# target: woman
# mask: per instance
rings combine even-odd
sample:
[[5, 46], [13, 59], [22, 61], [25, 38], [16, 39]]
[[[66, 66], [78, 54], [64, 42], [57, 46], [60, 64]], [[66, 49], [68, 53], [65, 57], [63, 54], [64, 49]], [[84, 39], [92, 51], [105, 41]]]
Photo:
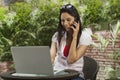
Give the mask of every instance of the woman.
[[84, 55], [86, 50], [90, 44], [92, 40], [91, 36], [88, 34], [86, 30], [83, 30], [82, 32], [82, 28], [79, 14], [78, 13], [78, 12], [74, 6], [70, 4], [65, 4], [67, 5], [62, 6], [60, 10], [59, 21], [58, 28], [57, 32], [53, 35], [52, 39], [51, 48], [50, 52], [51, 52], [52, 63], [54, 64], [54, 70], [55, 70], [72, 69], [77, 71], [80, 72], [80, 78], [76, 79], [72, 79], [75, 80], [82, 80], [83, 76], [84, 76], [82, 72], [83, 64], [83, 55]]

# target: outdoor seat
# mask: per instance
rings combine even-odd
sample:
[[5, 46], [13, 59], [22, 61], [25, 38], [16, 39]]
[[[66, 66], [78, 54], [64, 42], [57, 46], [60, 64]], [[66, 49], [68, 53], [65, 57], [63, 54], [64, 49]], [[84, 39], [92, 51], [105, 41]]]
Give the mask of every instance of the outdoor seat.
[[97, 75], [99, 68], [99, 66], [97, 62], [92, 58], [85, 56], [84, 55], [84, 60], [83, 71], [85, 80], [96, 80]]

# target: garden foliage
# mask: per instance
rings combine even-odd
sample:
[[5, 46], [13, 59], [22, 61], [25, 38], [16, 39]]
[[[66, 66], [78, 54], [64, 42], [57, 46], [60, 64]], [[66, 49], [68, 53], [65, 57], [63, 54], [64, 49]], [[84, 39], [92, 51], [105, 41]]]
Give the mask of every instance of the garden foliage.
[[85, 28], [87, 25], [94, 24], [98, 24], [103, 27], [100, 27], [98, 28], [99, 30], [104, 29], [108, 29], [109, 26], [107, 25], [113, 20], [118, 20], [120, 17], [119, 12], [120, 14], [120, 9], [119, 4], [120, 6], [120, 1], [118, 0], [76, 0], [78, 1], [70, 0], [30, 0], [26, 0], [29, 2], [22, 2], [11, 4], [8, 9], [0, 7], [0, 61], [11, 61], [12, 59], [10, 49], [11, 46], [33, 46], [48, 45], [50, 46], [52, 36], [55, 32], [57, 28], [58, 23], [59, 13], [60, 6], [66, 4], [66, 3], [70, 3], [74, 5], [77, 9], [79, 11], [82, 22], [82, 24]]

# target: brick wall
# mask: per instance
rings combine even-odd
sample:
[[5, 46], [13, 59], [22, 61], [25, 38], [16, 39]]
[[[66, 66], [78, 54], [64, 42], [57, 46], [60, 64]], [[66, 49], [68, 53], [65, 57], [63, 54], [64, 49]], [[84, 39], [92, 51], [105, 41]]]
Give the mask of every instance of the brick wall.
[[[116, 67], [120, 69], [120, 58], [119, 56], [118, 60], [113, 60], [113, 52], [114, 52], [119, 49], [120, 49], [120, 33], [117, 37], [116, 43], [113, 49], [111, 42], [112, 43], [114, 42], [110, 41], [110, 42], [107, 47], [106, 47], [104, 51], [100, 50], [97, 48], [93, 46], [90, 46], [90, 49], [89, 47], [86, 53], [86, 55], [95, 59], [98, 63], [100, 67], [97, 77], [97, 80], [106, 80], [104, 79], [108, 77], [106, 70], [107, 69], [109, 68], [107, 67], [113, 67], [111, 66], [116, 65]], [[105, 38], [111, 38], [111, 33], [108, 31], [101, 31], [93, 33], [95, 34], [99, 33]], [[94, 38], [93, 37], [93, 41], [96, 43], [101, 43], [99, 41]]]

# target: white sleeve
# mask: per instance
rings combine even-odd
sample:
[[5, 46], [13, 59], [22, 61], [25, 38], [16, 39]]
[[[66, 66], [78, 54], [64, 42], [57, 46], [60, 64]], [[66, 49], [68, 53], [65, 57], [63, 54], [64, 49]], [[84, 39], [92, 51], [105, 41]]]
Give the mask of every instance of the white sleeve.
[[82, 33], [80, 39], [79, 43], [80, 42], [79, 44], [82, 45], [90, 45], [92, 43], [92, 39], [91, 35], [92, 35], [86, 28]]
[[54, 33], [54, 35], [52, 36], [52, 40], [53, 42], [57, 42], [57, 38], [58, 32]]

